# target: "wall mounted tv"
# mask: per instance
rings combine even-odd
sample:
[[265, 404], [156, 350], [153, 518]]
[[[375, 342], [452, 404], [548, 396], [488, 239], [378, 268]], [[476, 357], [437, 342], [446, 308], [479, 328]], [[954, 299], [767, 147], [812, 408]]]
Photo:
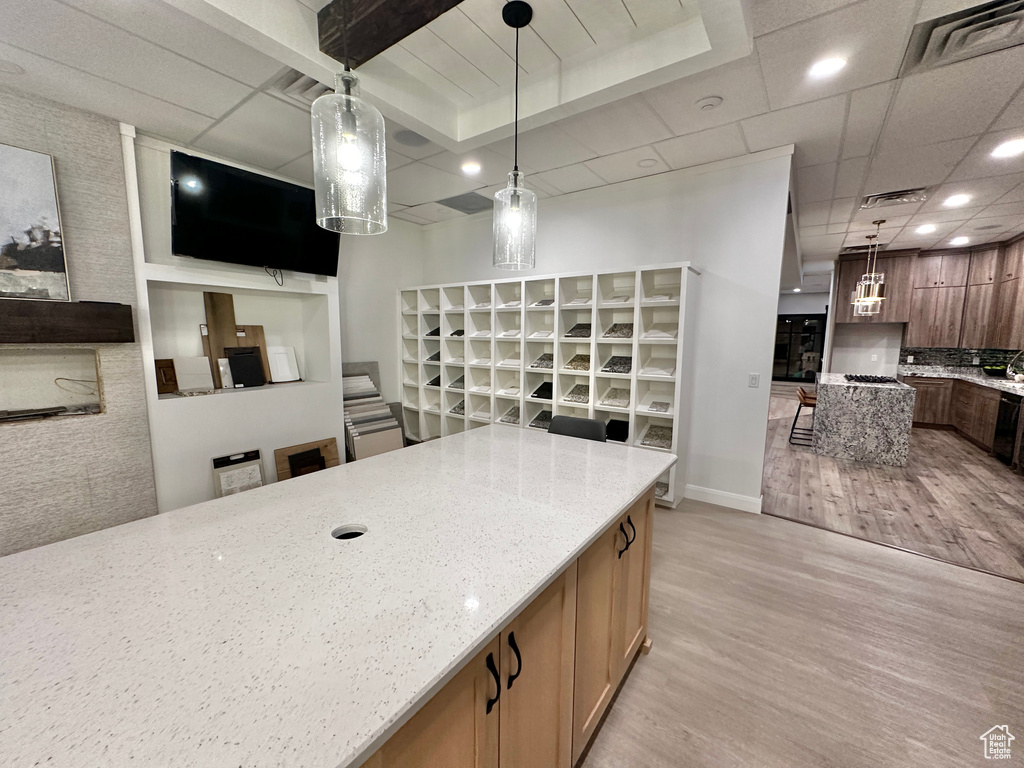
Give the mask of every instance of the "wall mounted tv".
[[339, 236], [316, 225], [314, 193], [310, 189], [179, 152], [171, 151], [172, 205], [172, 252], [178, 255], [208, 260], [332, 276], [338, 275]]

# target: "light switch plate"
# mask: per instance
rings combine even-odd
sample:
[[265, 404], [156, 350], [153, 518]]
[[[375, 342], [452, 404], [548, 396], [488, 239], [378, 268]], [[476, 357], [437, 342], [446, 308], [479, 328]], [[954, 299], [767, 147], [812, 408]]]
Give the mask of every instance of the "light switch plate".
[[748, 373], [748, 387], [753, 388], [758, 388], [760, 383], [760, 373]]

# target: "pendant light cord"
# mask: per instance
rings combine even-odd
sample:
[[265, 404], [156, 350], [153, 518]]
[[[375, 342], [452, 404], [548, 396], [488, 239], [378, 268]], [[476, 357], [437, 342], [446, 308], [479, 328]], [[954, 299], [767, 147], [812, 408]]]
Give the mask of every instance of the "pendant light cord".
[[519, 50], [519, 29], [517, 26], [516, 31], [515, 54], [515, 81], [514, 134], [514, 171], [518, 173], [518, 130], [519, 84], [519, 66], [518, 62]]

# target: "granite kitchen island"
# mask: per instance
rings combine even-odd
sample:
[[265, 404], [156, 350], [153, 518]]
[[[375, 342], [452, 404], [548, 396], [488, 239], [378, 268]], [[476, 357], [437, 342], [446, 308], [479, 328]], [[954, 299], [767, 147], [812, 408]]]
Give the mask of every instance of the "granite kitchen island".
[[897, 381], [885, 383], [864, 383], [848, 381], [843, 374], [825, 373], [819, 374], [812, 440], [813, 451], [822, 455], [893, 466], [906, 466], [916, 393], [912, 387]]
[[[572, 734], [558, 731], [558, 760], [522, 758], [522, 765], [569, 765], [594, 732], [611, 694], [589, 707], [589, 721], [572, 717], [574, 628], [627, 638], [610, 664], [622, 676], [645, 638], [654, 483], [677, 459], [671, 454], [494, 425], [1, 558], [0, 643], [0, 766], [96, 766], [298, 768], [416, 765], [424, 752], [417, 742], [405, 752], [386, 750], [454, 685], [473, 673], [471, 693], [453, 700], [472, 717], [470, 748], [488, 733], [505, 740], [520, 720], [531, 728], [526, 750], [544, 748], [556, 712], [571, 719]], [[560, 633], [560, 676], [545, 674], [535, 637], [544, 623]], [[613, 632], [592, 607], [632, 603], [630, 633]], [[581, 681], [594, 654], [581, 652], [574, 657], [578, 700], [586, 694]], [[445, 710], [444, 738], [463, 737], [454, 710]], [[331, 532], [347, 523], [365, 526], [365, 535], [337, 540]], [[553, 683], [561, 700], [550, 702], [539, 693]], [[507, 707], [525, 706], [530, 695], [540, 702], [518, 713]]]

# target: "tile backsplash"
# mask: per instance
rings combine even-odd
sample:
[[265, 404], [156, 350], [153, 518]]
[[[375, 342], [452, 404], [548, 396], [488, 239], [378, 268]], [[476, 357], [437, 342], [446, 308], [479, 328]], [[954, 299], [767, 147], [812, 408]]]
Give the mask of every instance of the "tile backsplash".
[[946, 366], [974, 366], [973, 357], [979, 357], [981, 366], [996, 365], [1006, 365], [1018, 354], [1019, 350], [940, 348], [917, 348], [903, 347], [900, 351], [900, 364], [908, 364], [908, 356], [914, 356], [914, 365]]

